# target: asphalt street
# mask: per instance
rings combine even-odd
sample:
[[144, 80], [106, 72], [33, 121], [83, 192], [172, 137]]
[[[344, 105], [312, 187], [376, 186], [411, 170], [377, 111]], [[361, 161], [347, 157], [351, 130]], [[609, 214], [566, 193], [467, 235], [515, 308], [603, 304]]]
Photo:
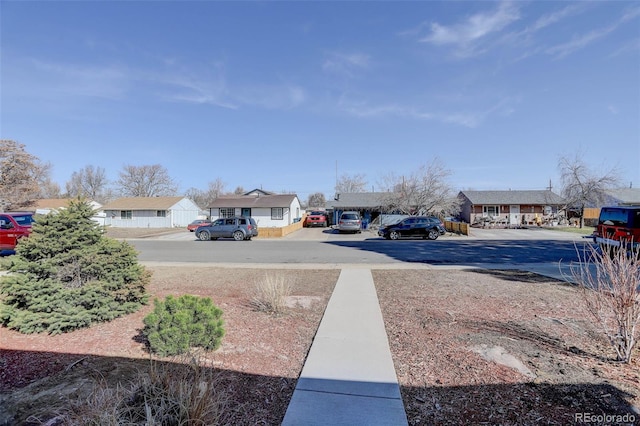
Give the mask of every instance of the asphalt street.
[[383, 239], [370, 230], [357, 234], [340, 234], [330, 229], [316, 228], [300, 230], [283, 238], [275, 239], [255, 239], [251, 241], [238, 241], [221, 239], [216, 241], [198, 241], [193, 233], [185, 231], [149, 238], [128, 240], [139, 252], [139, 260], [148, 264], [172, 262], [188, 264], [212, 264], [237, 267], [304, 267], [337, 268], [348, 266], [396, 268], [448, 268], [479, 267], [493, 269], [524, 269], [561, 279], [569, 278], [569, 266], [579, 261], [579, 255], [592, 241], [578, 234], [536, 228], [530, 229], [472, 229], [472, 236], [445, 235], [434, 241], [415, 239], [392, 241]]

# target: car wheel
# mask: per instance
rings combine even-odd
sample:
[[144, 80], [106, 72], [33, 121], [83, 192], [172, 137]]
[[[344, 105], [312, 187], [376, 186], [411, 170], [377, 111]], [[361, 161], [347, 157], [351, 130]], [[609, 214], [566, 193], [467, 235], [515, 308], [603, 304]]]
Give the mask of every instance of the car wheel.
[[396, 240], [400, 238], [400, 233], [396, 231], [391, 231], [389, 234], [389, 238], [392, 240]]
[[234, 240], [239, 241], [245, 240], [244, 239], [245, 237], [243, 232], [239, 230], [233, 233], [233, 236]]
[[202, 241], [207, 241], [211, 240], [211, 236], [209, 232], [204, 230], [202, 231], [200, 231], [197, 235], [198, 239]]
[[430, 229], [428, 235], [428, 239], [432, 240], [436, 240], [438, 238], [439, 234], [437, 230], [433, 229]]

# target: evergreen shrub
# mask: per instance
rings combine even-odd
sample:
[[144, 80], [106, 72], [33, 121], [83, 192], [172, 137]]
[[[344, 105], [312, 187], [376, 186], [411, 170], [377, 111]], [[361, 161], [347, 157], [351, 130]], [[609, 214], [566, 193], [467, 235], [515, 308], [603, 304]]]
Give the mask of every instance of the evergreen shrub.
[[146, 288], [150, 275], [137, 261], [137, 252], [127, 243], [114, 240], [106, 237], [101, 226], [92, 219], [94, 212], [86, 199], [71, 200], [68, 208], [46, 215], [38, 215], [30, 236], [20, 240], [16, 248], [16, 255], [11, 257], [10, 274], [0, 278], [0, 324], [24, 333], [47, 332], [51, 334], [62, 333], [89, 326], [94, 323], [107, 321], [138, 310], [147, 300]]
[[154, 311], [144, 318], [144, 326], [143, 334], [147, 337], [151, 351], [161, 356], [168, 356], [184, 354], [191, 348], [199, 347], [208, 350], [213, 350], [218, 348], [225, 333], [223, 321], [221, 317], [223, 312], [215, 306], [210, 298], [203, 298], [190, 295], [184, 295], [178, 298], [169, 295], [164, 301], [154, 300]]

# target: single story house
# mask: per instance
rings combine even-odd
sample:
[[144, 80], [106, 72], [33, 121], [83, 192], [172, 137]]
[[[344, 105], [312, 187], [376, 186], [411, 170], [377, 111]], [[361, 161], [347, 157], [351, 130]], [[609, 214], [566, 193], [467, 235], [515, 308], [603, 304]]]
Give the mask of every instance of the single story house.
[[333, 200], [326, 201], [326, 209], [331, 212], [331, 223], [336, 224], [344, 211], [355, 211], [359, 212], [363, 220], [367, 223], [371, 223], [378, 218], [384, 213], [387, 213], [384, 206], [389, 198], [390, 192], [362, 192], [358, 193], [340, 193], [335, 196]]
[[622, 188], [618, 189], [610, 190], [606, 192], [606, 205], [618, 205], [622, 206], [629, 205], [640, 205], [640, 188], [633, 188]]
[[255, 219], [259, 227], [284, 227], [300, 221], [302, 212], [300, 202], [296, 194], [276, 194], [264, 195], [263, 192], [258, 191], [256, 192], [250, 192], [249, 195], [229, 196], [224, 196], [216, 198], [209, 207], [209, 214], [212, 221], [222, 217], [243, 216], [250, 216]]
[[198, 218], [200, 211], [199, 207], [191, 200], [185, 197], [123, 197], [115, 200], [103, 206], [106, 226], [133, 228], [160, 228], [185, 227], [190, 223]]
[[[67, 208], [72, 199], [68, 198], [49, 198], [47, 199], [42, 199], [36, 200], [31, 209], [34, 210], [36, 214], [48, 214], [53, 211]], [[90, 205], [94, 209], [95, 213], [92, 219], [102, 225], [104, 224], [105, 215], [101, 204], [95, 201], [89, 200]]]
[[477, 223], [501, 223], [505, 225], [514, 226], [525, 224], [534, 224], [557, 217], [562, 212], [565, 202], [562, 197], [549, 190], [503, 190], [495, 191], [490, 190], [486, 191], [460, 191], [458, 195], [461, 202], [461, 208], [460, 219], [470, 224]]

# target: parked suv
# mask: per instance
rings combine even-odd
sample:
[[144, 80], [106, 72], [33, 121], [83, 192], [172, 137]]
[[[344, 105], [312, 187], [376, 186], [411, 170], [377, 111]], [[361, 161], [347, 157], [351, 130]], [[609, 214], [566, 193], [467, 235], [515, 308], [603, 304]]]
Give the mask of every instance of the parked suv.
[[339, 232], [355, 232], [360, 233], [362, 224], [361, 218], [359, 213], [355, 211], [344, 211], [340, 216], [338, 223], [338, 228]]
[[602, 248], [626, 246], [628, 249], [640, 247], [640, 206], [615, 206], [601, 208], [597, 226], [594, 235], [594, 242], [600, 245]]
[[216, 240], [219, 238], [232, 238], [238, 241], [249, 240], [253, 237], [258, 235], [258, 228], [254, 219], [250, 217], [232, 217], [228, 218], [222, 218], [215, 220], [212, 224], [198, 227], [195, 232], [198, 239], [203, 241]]
[[31, 232], [33, 219], [33, 213], [29, 212], [7, 212], [3, 213], [0, 213], [0, 254], [11, 254], [13, 253], [19, 239], [23, 237], [27, 237]]
[[317, 226], [326, 227], [328, 223], [327, 214], [322, 211], [311, 211], [306, 217], [303, 224], [304, 227], [308, 227]]
[[438, 218], [430, 216], [412, 216], [404, 219], [397, 223], [380, 228], [378, 234], [387, 239], [397, 240], [402, 237], [419, 237], [426, 239], [434, 240], [446, 233], [445, 227]]

